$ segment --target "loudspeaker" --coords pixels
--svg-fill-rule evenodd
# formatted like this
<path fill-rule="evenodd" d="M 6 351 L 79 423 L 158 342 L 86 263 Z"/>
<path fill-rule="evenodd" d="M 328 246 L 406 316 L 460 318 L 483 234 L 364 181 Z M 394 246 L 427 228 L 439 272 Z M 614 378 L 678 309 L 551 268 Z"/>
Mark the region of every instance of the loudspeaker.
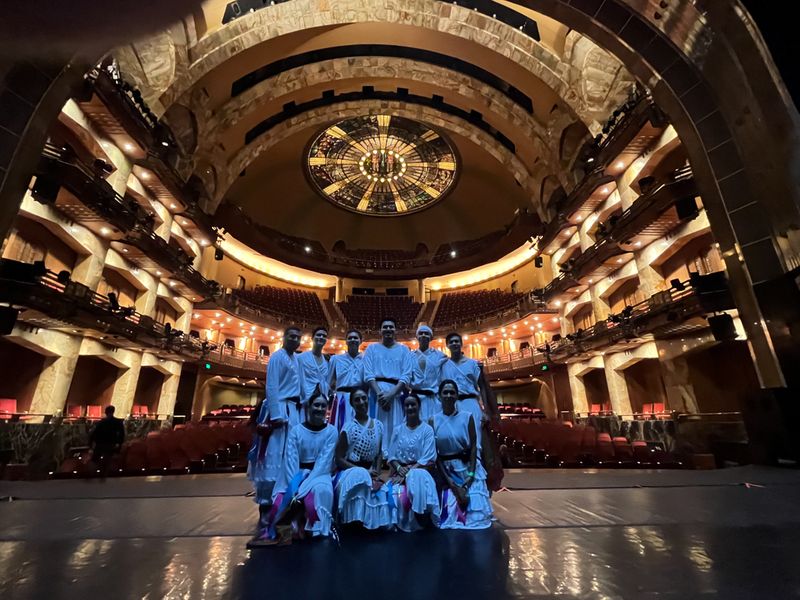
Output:
<path fill-rule="evenodd" d="M 224 252 L 220 248 L 216 248 L 214 256 L 215 260 L 219 261 L 223 260 L 224 256 Z"/>
<path fill-rule="evenodd" d="M 680 198 L 675 204 L 676 211 L 679 219 L 682 220 L 690 220 L 696 218 L 700 214 L 694 197 Z"/>
<path fill-rule="evenodd" d="M 536 268 L 542 268 L 543 266 L 543 259 L 541 256 L 537 256 L 534 260 L 534 264 Z"/>
<path fill-rule="evenodd" d="M 47 205 L 55 203 L 61 185 L 54 179 L 46 175 L 41 175 L 36 177 L 32 190 L 32 194 L 35 200 L 43 204 Z"/>
<path fill-rule="evenodd" d="M 716 341 L 731 341 L 736 339 L 738 335 L 735 329 L 732 317 L 726 313 L 721 314 L 708 317 L 708 322 L 713 336 Z"/>
<path fill-rule="evenodd" d="M 11 333 L 18 317 L 19 311 L 10 307 L 0 307 L 0 335 L 7 335 Z"/>

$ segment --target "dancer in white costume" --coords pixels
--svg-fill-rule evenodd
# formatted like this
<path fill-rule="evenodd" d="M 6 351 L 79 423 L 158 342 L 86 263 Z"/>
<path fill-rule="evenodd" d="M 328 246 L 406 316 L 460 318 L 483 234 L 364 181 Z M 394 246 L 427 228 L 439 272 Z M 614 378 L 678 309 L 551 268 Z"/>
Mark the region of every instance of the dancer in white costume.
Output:
<path fill-rule="evenodd" d="M 426 325 L 419 325 L 416 335 L 419 347 L 411 353 L 414 360 L 414 371 L 411 385 L 412 391 L 420 397 L 422 403 L 421 414 L 421 419 L 427 423 L 436 413 L 441 412 L 441 406 L 438 397 L 438 389 L 442 365 L 447 359 L 444 353 L 429 346 L 433 336 L 432 329 Z"/>
<path fill-rule="evenodd" d="M 484 529 L 492 526 L 493 514 L 488 490 L 486 484 L 486 472 L 478 455 L 477 432 L 474 417 L 468 411 L 462 411 L 457 408 L 458 388 L 453 380 L 442 380 L 438 393 L 442 403 L 442 412 L 433 417 L 433 426 L 438 456 L 437 465 L 445 483 L 441 496 L 441 516 L 438 525 L 443 529 Z"/>
<path fill-rule="evenodd" d="M 402 400 L 405 394 L 405 389 L 411 380 L 413 369 L 413 361 L 409 349 L 395 340 L 396 324 L 394 319 L 386 318 L 381 321 L 382 343 L 372 343 L 364 352 L 364 377 L 372 392 L 370 399 L 370 416 L 376 417 L 382 422 L 387 439 L 391 439 L 394 427 L 403 421 Z"/>
<path fill-rule="evenodd" d="M 341 431 L 343 427 L 353 419 L 353 409 L 350 403 L 351 394 L 358 389 L 365 389 L 363 361 L 363 355 L 359 351 L 362 340 L 361 332 L 353 329 L 348 331 L 346 335 L 347 353 L 335 355 L 331 358 L 329 365 L 330 381 L 330 389 L 335 391 L 330 414 L 329 422 L 337 427 Z"/>
<path fill-rule="evenodd" d="M 293 428 L 288 438 L 284 470 L 287 486 L 275 495 L 266 530 L 259 539 L 260 544 L 250 545 L 288 544 L 294 538 L 329 536 L 333 519 L 333 492 L 332 475 L 334 467 L 334 454 L 338 433 L 336 428 L 326 422 L 328 400 L 318 392 L 309 400 L 308 419 L 303 423 Z"/>
<path fill-rule="evenodd" d="M 316 389 L 328 399 L 329 393 L 329 383 L 330 379 L 328 359 L 321 353 L 327 341 L 328 333 L 324 327 L 317 327 L 312 334 L 312 350 L 297 355 L 297 360 L 302 370 L 303 378 L 303 393 L 302 400 L 304 407 Z"/>
<path fill-rule="evenodd" d="M 481 424 L 497 415 L 497 408 L 495 399 L 483 375 L 478 361 L 464 356 L 462 352 L 462 339 L 459 333 L 451 333 L 446 336 L 446 341 L 451 357 L 441 365 L 441 380 L 450 379 L 456 382 L 459 392 L 459 398 L 457 404 L 459 410 L 468 412 L 473 415 L 478 433 L 478 442 L 480 450 L 482 443 L 480 432 Z"/>
<path fill-rule="evenodd" d="M 393 473 L 389 486 L 390 501 L 394 510 L 394 522 L 398 529 L 408 532 L 415 531 L 430 523 L 436 523 L 440 517 L 439 501 L 435 482 L 429 471 L 436 461 L 436 453 L 434 433 L 430 425 L 420 420 L 420 400 L 415 394 L 409 394 L 404 401 L 406 420 L 395 428 L 388 453 L 389 461 Z"/>
<path fill-rule="evenodd" d="M 301 331 L 295 327 L 288 327 L 284 332 L 282 348 L 271 356 L 268 364 L 266 378 L 266 401 L 262 403 L 260 413 L 257 419 L 257 432 L 249 454 L 248 477 L 253 481 L 255 489 L 255 498 L 260 510 L 259 530 L 263 529 L 271 506 L 274 488 L 281 489 L 286 486 L 284 470 L 284 461 L 288 435 L 292 428 L 301 423 L 300 409 L 303 386 L 302 372 L 298 364 L 295 353 L 300 343 Z"/>
<path fill-rule="evenodd" d="M 359 522 L 367 529 L 375 529 L 391 526 L 393 517 L 389 504 L 387 488 L 380 479 L 382 456 L 383 428 L 380 421 L 368 415 L 369 401 L 367 391 L 358 388 L 350 396 L 350 403 L 354 412 L 354 419 L 346 424 L 339 435 L 336 451 L 336 465 L 339 470 L 336 479 L 338 517 L 341 523 Z"/>

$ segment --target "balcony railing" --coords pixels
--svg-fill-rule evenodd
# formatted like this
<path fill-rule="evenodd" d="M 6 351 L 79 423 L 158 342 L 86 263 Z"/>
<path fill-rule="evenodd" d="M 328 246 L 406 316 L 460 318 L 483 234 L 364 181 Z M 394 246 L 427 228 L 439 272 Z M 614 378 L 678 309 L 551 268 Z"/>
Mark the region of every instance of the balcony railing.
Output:
<path fill-rule="evenodd" d="M 696 196 L 697 191 L 691 168 L 687 166 L 676 170 L 670 174 L 666 181 L 654 187 L 641 196 L 616 219 L 603 236 L 592 245 L 584 250 L 571 266 L 570 270 L 561 273 L 542 289 L 542 296 L 548 301 L 577 284 L 581 278 L 588 275 L 590 270 L 612 257 L 628 252 L 619 246 L 631 239 L 647 228 L 654 219 L 663 213 L 679 199 Z M 676 218 L 674 226 L 681 221 Z"/>
<path fill-rule="evenodd" d="M 174 278 L 205 296 L 213 296 L 219 293 L 219 285 L 214 281 L 208 280 L 191 266 L 192 258 L 181 249 L 172 246 L 153 231 L 154 216 L 132 200 L 127 200 L 117 193 L 97 170 L 83 162 L 67 148 L 60 148 L 48 144 L 44 149 L 37 176 L 50 179 L 65 187 L 84 205 L 100 218 L 114 228 L 127 234 L 121 242 L 130 244 L 140 249 L 148 259 L 157 263 L 172 273 Z M 60 209 L 79 222 L 88 218 L 64 206 L 59 205 Z"/>
<path fill-rule="evenodd" d="M 724 271 L 704 275 L 692 273 L 690 279 L 680 282 L 676 280 L 670 289 L 658 292 L 642 302 L 628 306 L 622 311 L 596 323 L 587 329 L 578 331 L 548 344 L 543 350 L 553 359 L 563 359 L 623 340 L 632 340 L 648 333 L 656 335 L 665 334 L 691 317 L 735 308 Z"/>
<path fill-rule="evenodd" d="M 86 286 L 70 279 L 68 273 L 55 274 L 45 268 L 43 263 L 28 264 L 2 258 L 0 262 L 0 303 L 31 309 L 31 314 L 23 313 L 21 318 L 33 325 L 76 332 L 80 329 L 99 333 L 99 339 L 112 346 L 136 348 L 142 346 L 152 348 L 161 356 L 177 359 L 205 360 L 226 365 L 250 368 L 258 372 L 266 361 L 263 357 L 228 348 L 219 348 L 138 312 L 132 307 L 121 306 L 110 298 L 93 291 Z"/>

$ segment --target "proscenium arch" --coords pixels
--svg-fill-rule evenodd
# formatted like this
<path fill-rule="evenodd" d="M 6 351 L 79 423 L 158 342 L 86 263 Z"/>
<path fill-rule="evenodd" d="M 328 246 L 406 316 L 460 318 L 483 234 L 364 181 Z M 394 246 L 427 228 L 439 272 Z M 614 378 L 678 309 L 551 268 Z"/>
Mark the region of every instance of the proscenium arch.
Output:
<path fill-rule="evenodd" d="M 455 133 L 468 139 L 483 149 L 505 166 L 510 173 L 524 189 L 529 190 L 532 182 L 530 173 L 524 164 L 511 152 L 482 130 L 467 121 L 422 105 L 413 105 L 400 101 L 370 100 L 354 100 L 331 104 L 318 109 L 310 110 L 282 122 L 258 137 L 250 144 L 242 148 L 228 163 L 225 173 L 221 175 L 215 200 L 219 203 L 237 176 L 262 154 L 297 131 L 317 126 L 321 127 L 330 123 L 351 117 L 383 113 L 387 111 L 394 115 L 422 122 L 442 130 Z"/>
<path fill-rule="evenodd" d="M 584 34 L 615 54 L 651 91 L 685 143 L 716 237 L 723 251 L 739 311 L 746 328 L 763 388 L 798 387 L 800 374 L 796 327 L 800 305 L 797 288 L 785 273 L 797 264 L 797 246 L 793 238 L 800 222 L 800 173 L 796 170 L 800 120 L 759 33 L 739 0 L 711 1 L 675 0 L 665 11 L 644 0 L 537 0 L 535 10 Z M 24 115 L 0 115 L 6 133 L 6 144 L 17 142 L 13 149 L 0 154 L 0 227 L 5 235 L 18 211 L 22 196 L 44 143 L 47 129 L 88 69 L 84 61 L 73 60 L 62 69 L 28 64 L 0 65 L 1 95 L 12 94 L 27 99 Z M 750 421 L 751 440 L 769 447 L 774 432 L 763 421 Z M 758 415 L 767 406 L 779 406 L 786 411 L 794 410 L 774 394 L 749 412 Z M 26 85 L 28 81 L 42 82 L 35 90 Z M 773 428 L 783 424 L 772 418 Z M 752 193 L 759 188 L 758 200 Z"/>

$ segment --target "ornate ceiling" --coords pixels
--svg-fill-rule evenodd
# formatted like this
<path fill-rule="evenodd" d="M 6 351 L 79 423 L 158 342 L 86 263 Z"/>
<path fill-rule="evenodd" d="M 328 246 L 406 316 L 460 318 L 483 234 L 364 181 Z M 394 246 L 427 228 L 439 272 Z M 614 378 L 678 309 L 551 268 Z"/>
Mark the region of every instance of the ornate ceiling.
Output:
<path fill-rule="evenodd" d="M 377 216 L 403 216 L 428 208 L 450 190 L 456 179 L 456 155 L 449 142 L 441 135 L 425 124 L 389 114 L 379 114 L 346 119 L 326 128 L 312 143 L 308 153 L 307 163 L 310 179 L 321 195 L 338 206 L 362 215 Z"/>
<path fill-rule="evenodd" d="M 254 222 L 303 239 L 315 240 L 328 252 L 340 240 L 350 248 L 414 249 L 421 242 L 433 252 L 438 246 L 509 231 L 520 214 L 537 214 L 543 222 L 553 215 L 547 203 L 555 188 L 573 186 L 570 171 L 578 151 L 629 93 L 634 80 L 619 61 L 592 42 L 550 18 L 510 2 L 450 3 L 437 0 L 291 0 L 266 5 L 262 2 L 212 0 L 168 30 L 114 51 L 125 77 L 139 87 L 148 103 L 174 130 L 187 158 L 178 168 L 201 182 L 206 192 L 205 209 L 214 214 L 222 203 L 241 207 Z M 426 137 L 426 130 L 437 136 L 420 145 L 409 140 Z M 396 219 L 370 219 L 371 215 L 402 215 Z M 381 118 L 390 117 L 382 134 Z M 347 131 L 350 141 L 336 135 Z"/>

